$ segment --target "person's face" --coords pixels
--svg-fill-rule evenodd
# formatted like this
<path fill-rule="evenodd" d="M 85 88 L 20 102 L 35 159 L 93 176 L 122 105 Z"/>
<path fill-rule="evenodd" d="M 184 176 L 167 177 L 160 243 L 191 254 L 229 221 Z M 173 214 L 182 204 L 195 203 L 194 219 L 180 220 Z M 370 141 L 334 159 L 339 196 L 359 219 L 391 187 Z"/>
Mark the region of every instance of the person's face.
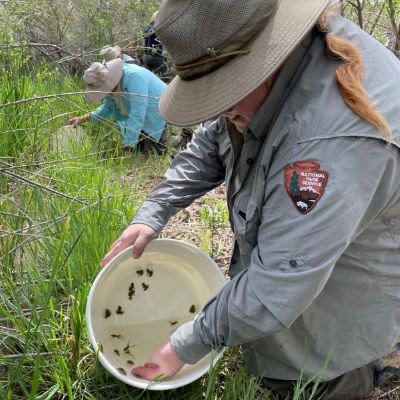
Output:
<path fill-rule="evenodd" d="M 238 103 L 229 110 L 225 111 L 221 116 L 226 117 L 230 122 L 234 124 L 236 128 L 239 132 L 243 133 L 246 128 L 266 98 L 272 86 L 275 79 L 271 78 L 262 84 Z"/>

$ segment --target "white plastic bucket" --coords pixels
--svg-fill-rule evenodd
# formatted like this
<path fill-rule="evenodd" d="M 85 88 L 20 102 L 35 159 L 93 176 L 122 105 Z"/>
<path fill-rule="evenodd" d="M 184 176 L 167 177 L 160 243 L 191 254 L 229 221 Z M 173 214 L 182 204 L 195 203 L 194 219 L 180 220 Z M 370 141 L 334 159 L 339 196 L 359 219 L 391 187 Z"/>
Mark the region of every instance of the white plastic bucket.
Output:
<path fill-rule="evenodd" d="M 78 125 L 74 126 L 66 125 L 61 127 L 54 133 L 50 139 L 50 147 L 52 151 L 67 152 L 71 152 L 76 146 L 80 146 L 84 145 L 87 141 L 87 135 L 83 128 Z"/>
<path fill-rule="evenodd" d="M 163 390 L 178 388 L 194 381 L 207 372 L 212 364 L 218 360 L 221 354 L 211 353 L 194 365 L 186 365 L 173 377 L 154 382 L 136 377 L 131 374 L 131 369 L 147 362 L 150 354 L 158 345 L 168 340 L 171 332 L 184 323 L 193 319 L 207 301 L 216 294 L 226 283 L 226 279 L 217 265 L 207 254 L 190 244 L 172 239 L 154 239 L 146 248 L 140 259 L 136 260 L 132 258 L 130 247 L 119 254 L 104 267 L 95 279 L 89 294 L 86 311 L 89 339 L 96 352 L 102 365 L 113 375 L 123 382 L 142 389 Z"/>

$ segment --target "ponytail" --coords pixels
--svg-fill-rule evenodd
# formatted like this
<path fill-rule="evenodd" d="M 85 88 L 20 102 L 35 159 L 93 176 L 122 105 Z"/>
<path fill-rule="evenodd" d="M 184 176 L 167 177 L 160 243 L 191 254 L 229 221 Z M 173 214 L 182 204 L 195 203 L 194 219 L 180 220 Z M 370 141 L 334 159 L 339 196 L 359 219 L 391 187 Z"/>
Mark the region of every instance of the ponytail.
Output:
<path fill-rule="evenodd" d="M 379 112 L 364 88 L 362 83 L 364 76 L 364 66 L 362 56 L 360 50 L 350 42 L 331 33 L 327 32 L 326 25 L 326 21 L 331 11 L 330 9 L 321 16 L 319 23 L 319 27 L 321 31 L 326 32 L 325 37 L 327 50 L 328 54 L 342 61 L 341 65 L 336 69 L 336 80 L 341 94 L 344 101 L 351 110 L 362 119 L 376 127 L 381 133 L 387 142 L 391 142 L 392 138 L 392 130 L 383 115 Z"/>

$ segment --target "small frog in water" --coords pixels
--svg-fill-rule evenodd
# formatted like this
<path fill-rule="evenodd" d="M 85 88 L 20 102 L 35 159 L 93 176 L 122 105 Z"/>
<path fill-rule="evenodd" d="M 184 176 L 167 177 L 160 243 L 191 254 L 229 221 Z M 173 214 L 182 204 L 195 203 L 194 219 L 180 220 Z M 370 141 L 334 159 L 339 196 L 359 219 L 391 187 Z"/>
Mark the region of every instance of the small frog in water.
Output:
<path fill-rule="evenodd" d="M 153 274 L 153 270 L 149 268 L 146 268 L 146 273 L 148 277 L 151 277 Z"/>
<path fill-rule="evenodd" d="M 117 314 L 121 315 L 122 314 L 125 312 L 122 310 L 122 306 L 119 305 L 117 308 L 116 313 Z"/>
<path fill-rule="evenodd" d="M 134 282 L 133 284 L 133 281 L 129 287 L 128 294 L 128 295 L 129 300 L 133 300 L 132 299 L 135 294 Z"/>
<path fill-rule="evenodd" d="M 142 283 L 142 287 L 145 292 L 149 287 L 149 285 L 144 283 Z"/>
<path fill-rule="evenodd" d="M 142 276 L 144 272 L 143 269 L 140 269 L 136 271 L 136 272 L 138 276 Z"/>
<path fill-rule="evenodd" d="M 106 309 L 105 312 L 105 318 L 109 318 L 111 315 L 112 314 L 110 310 L 108 309 Z"/>

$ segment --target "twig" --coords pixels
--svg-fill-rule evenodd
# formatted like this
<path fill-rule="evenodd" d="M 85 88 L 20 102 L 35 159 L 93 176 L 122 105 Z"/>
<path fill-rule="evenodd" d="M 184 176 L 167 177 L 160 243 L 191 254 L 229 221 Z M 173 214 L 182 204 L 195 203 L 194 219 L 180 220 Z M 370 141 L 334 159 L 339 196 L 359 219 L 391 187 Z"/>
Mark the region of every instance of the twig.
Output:
<path fill-rule="evenodd" d="M 8 176 L 26 183 L 31 186 L 38 187 L 47 191 L 60 197 L 62 197 L 75 202 L 88 206 L 88 205 L 90 205 L 83 201 L 56 190 L 52 188 L 30 180 L 22 176 L 8 171 L 0 170 L 0 173 L 4 175 Z M 1 160 L 0 163 L 2 163 Z"/>
<path fill-rule="evenodd" d="M 62 216 L 49 220 L 40 222 L 36 224 L 30 225 L 29 227 L 25 227 L 15 230 L 11 232 L 7 232 L 7 234 L 0 237 L 1 238 L 7 237 L 13 235 L 17 235 L 15 234 L 21 233 L 29 229 L 35 228 L 42 225 L 48 225 L 57 223 L 57 222 L 65 220 L 68 216 L 67 214 L 63 216 Z M 46 227 L 42 229 L 44 230 L 37 232 L 39 233 L 46 229 L 48 227 Z"/>
<path fill-rule="evenodd" d="M 36 43 L 30 42 L 32 43 L 25 43 L 11 44 L 7 44 L 0 46 L 1 49 L 15 48 L 22 47 L 40 47 L 38 48 L 45 47 L 50 47 L 54 48 L 59 51 L 63 51 L 68 54 L 70 55 L 74 55 L 74 54 L 55 44 L 45 43 Z"/>
<path fill-rule="evenodd" d="M 0 360 L 5 359 L 3 360 L 11 359 L 15 359 L 23 357 L 34 357 L 39 355 L 40 356 L 49 356 L 59 354 L 55 352 L 43 352 L 41 353 L 21 353 L 8 355 L 4 355 L 0 357 Z M 70 352 L 67 352 L 63 354 L 70 354 Z"/>
<path fill-rule="evenodd" d="M 32 315 L 33 311 L 34 311 L 37 313 L 39 313 L 43 311 L 43 308 L 40 306 L 34 308 L 34 310 L 27 308 L 21 309 L 21 311 L 24 315 L 26 317 Z M 63 301 L 58 304 L 59 307 L 65 307 L 69 305 L 68 301 Z M 8 321 L 8 318 L 0 318 L 0 321 Z M 50 279 L 45 279 L 44 282 L 50 282 Z M 22 284 L 18 284 L 20 285 L 15 285 L 18 286 L 22 286 Z M 65 279 L 63 279 L 59 281 L 65 281 Z M 1 325 L 0 328 L 3 328 Z M 11 329 L 13 328 L 9 328 L 7 329 Z M 28 282 L 24 283 L 27 284 Z"/>
<path fill-rule="evenodd" d="M 385 4 L 383 4 L 381 8 L 381 9 L 376 17 L 376 18 L 369 31 L 369 34 L 372 36 L 380 18 L 385 8 Z"/>
<path fill-rule="evenodd" d="M 47 165 L 58 164 L 62 162 L 73 161 L 84 158 L 88 157 L 102 154 L 110 152 L 116 150 L 114 149 L 107 149 L 109 150 L 104 150 L 96 152 L 90 153 L 80 156 L 66 158 L 57 160 L 40 162 L 38 161 L 31 164 L 14 165 L 10 165 L 6 168 L 1 168 L 0 171 L 7 171 L 13 169 L 19 169 L 27 167 L 31 167 Z M 0 157 L 0 163 L 1 161 L 2 157 L 1 159 Z"/>
<path fill-rule="evenodd" d="M 83 94 L 88 93 L 100 93 L 109 95 L 111 92 L 99 91 L 88 91 L 90 92 L 82 91 L 78 91 L 76 92 L 68 92 L 56 94 L 41 96 L 36 96 L 31 98 L 19 100 L 18 101 L 0 104 L 0 109 L 8 106 L 17 105 L 25 103 L 34 101 L 54 98 L 59 99 L 65 96 L 74 96 Z M 120 94 L 126 95 L 130 95 L 152 99 L 159 100 L 159 97 L 153 96 L 144 95 L 135 93 L 128 92 L 124 92 Z"/>
<path fill-rule="evenodd" d="M 399 390 L 400 388 L 400 386 L 398 386 L 393 389 L 378 396 L 379 397 L 374 397 L 371 399 L 375 400 L 386 397 L 388 395 L 391 393 L 393 393 Z"/>

